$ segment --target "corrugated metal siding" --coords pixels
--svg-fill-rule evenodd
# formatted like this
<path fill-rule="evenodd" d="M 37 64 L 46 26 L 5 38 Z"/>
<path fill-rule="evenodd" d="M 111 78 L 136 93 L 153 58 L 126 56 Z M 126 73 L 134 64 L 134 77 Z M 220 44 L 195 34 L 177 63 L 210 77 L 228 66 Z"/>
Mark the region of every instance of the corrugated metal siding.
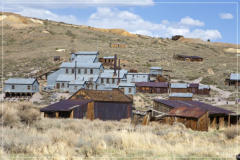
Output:
<path fill-rule="evenodd" d="M 108 120 L 118 120 L 127 118 L 132 114 L 128 112 L 132 112 L 132 104 L 128 103 L 115 103 L 99 102 L 95 102 L 94 109 L 95 119 Z M 130 106 L 130 110 L 129 108 Z"/>

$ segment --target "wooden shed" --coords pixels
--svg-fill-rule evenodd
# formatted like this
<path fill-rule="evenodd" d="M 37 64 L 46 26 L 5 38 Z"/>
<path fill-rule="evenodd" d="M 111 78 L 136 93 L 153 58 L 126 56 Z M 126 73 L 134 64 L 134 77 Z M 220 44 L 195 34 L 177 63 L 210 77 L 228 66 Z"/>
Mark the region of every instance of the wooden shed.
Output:
<path fill-rule="evenodd" d="M 169 100 L 184 100 L 191 101 L 193 96 L 193 94 L 191 93 L 171 93 L 169 96 Z"/>
<path fill-rule="evenodd" d="M 207 131 L 208 131 L 208 123 L 209 125 L 208 113 L 207 111 L 201 108 L 197 107 L 190 107 L 184 106 L 182 107 L 175 108 L 171 110 L 170 111 L 165 118 L 164 116 L 165 123 L 172 125 L 175 122 L 179 122 L 183 124 L 188 128 L 191 128 L 192 130 Z"/>
<path fill-rule="evenodd" d="M 138 83 L 134 83 L 136 84 L 137 92 L 150 93 L 168 93 L 168 86 L 169 86 L 168 82 L 136 82 Z"/>
<path fill-rule="evenodd" d="M 170 86 L 170 92 L 175 93 L 185 93 L 189 92 L 188 85 L 187 83 L 171 83 Z"/>
<path fill-rule="evenodd" d="M 44 117 L 57 118 L 83 118 L 92 119 L 91 113 L 90 112 L 93 105 L 93 102 L 90 100 L 62 100 L 62 101 L 52 104 L 46 107 L 40 109 L 41 112 L 44 112 Z"/>
<path fill-rule="evenodd" d="M 240 74 L 238 73 L 231 73 L 229 77 L 230 78 L 225 79 L 225 85 L 233 86 L 238 87 L 236 86 L 240 86 Z"/>
<path fill-rule="evenodd" d="M 154 100 L 154 109 L 161 112 L 167 113 L 171 111 L 172 109 L 184 106 L 189 107 L 194 107 L 192 108 L 198 107 L 207 111 L 208 111 L 209 125 L 210 127 L 218 129 L 222 127 L 229 126 L 234 123 L 231 123 L 230 116 L 233 112 L 232 112 L 228 110 L 224 109 L 201 102 L 197 101 L 191 101 L 173 100 L 155 99 Z"/>
<path fill-rule="evenodd" d="M 198 56 L 192 56 L 184 55 L 176 54 L 178 55 L 174 55 L 173 58 L 177 60 L 185 61 L 194 62 L 194 61 L 198 62 L 203 61 L 203 58 Z"/>
<path fill-rule="evenodd" d="M 91 119 L 112 120 L 118 120 L 123 119 L 130 118 L 132 114 L 132 110 L 133 100 L 130 96 L 125 95 L 120 89 L 106 90 L 96 90 L 80 89 L 80 90 L 73 94 L 69 99 L 74 100 L 92 100 L 93 102 L 92 109 L 91 107 L 89 113 L 91 113 L 92 117 Z"/>

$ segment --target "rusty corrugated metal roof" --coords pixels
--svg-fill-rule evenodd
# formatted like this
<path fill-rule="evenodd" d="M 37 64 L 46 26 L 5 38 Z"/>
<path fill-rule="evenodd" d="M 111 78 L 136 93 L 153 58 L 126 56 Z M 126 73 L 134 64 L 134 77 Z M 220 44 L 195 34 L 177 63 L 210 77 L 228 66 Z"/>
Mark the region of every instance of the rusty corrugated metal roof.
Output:
<path fill-rule="evenodd" d="M 173 100 L 156 99 L 153 100 L 156 102 L 158 102 L 164 104 L 173 108 L 176 108 L 184 106 L 191 107 L 199 107 L 208 111 L 209 111 L 209 114 L 223 114 L 227 115 L 233 113 L 233 112 L 214 106 L 212 106 L 212 105 L 197 101 L 189 101 Z"/>
<path fill-rule="evenodd" d="M 208 110 L 205 110 L 199 107 L 193 107 L 195 108 L 191 107 L 184 106 L 182 107 L 175 108 L 171 110 L 170 111 L 168 114 L 168 116 L 186 117 L 193 118 L 199 118 L 208 112 L 206 111 Z"/>
<path fill-rule="evenodd" d="M 64 100 L 60 101 L 56 103 L 50 105 L 46 107 L 40 109 L 41 112 L 49 112 L 64 111 L 69 111 L 76 107 L 79 107 L 80 106 L 88 103 L 92 101 L 90 100 Z"/>
<path fill-rule="evenodd" d="M 159 87 L 168 88 L 168 82 L 136 82 L 135 85 L 136 83 L 136 87 Z"/>

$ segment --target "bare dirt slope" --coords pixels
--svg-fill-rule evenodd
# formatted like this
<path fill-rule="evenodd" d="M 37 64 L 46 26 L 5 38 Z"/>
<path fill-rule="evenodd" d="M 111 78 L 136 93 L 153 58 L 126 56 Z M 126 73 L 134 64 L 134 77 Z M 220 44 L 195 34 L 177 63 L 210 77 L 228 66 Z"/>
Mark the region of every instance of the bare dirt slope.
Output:
<path fill-rule="evenodd" d="M 237 52 L 225 52 L 229 48 L 236 48 L 236 45 L 219 43 L 205 42 L 200 40 L 188 39 L 175 41 L 168 39 L 158 38 L 154 38 L 146 36 L 131 34 L 121 29 L 114 29 L 110 30 L 93 28 L 94 27 L 72 25 L 59 22 L 29 18 L 14 14 L 8 13 L 3 13 L 0 18 L 3 23 L 3 36 L 3 53 L 4 78 L 15 76 L 29 76 L 29 73 L 33 73 L 39 70 L 43 70 L 58 64 L 53 62 L 53 56 L 59 55 L 64 60 L 69 60 L 69 51 L 74 50 L 90 51 L 91 50 L 99 50 L 102 57 L 103 56 L 117 54 L 122 60 L 122 65 L 127 69 L 134 68 L 140 71 L 148 71 L 150 66 L 160 66 L 167 70 L 172 70 L 163 74 L 170 74 L 175 79 L 183 79 L 192 80 L 203 76 L 202 83 L 216 85 L 221 88 L 226 88 L 224 85 L 224 80 L 229 73 L 237 71 Z M 200 56 L 204 58 L 204 62 L 185 62 L 177 61 L 172 58 L 174 54 L 182 54 Z M 123 43 L 127 44 L 127 48 L 110 48 L 109 43 Z M 60 51 L 58 49 L 66 49 Z"/>

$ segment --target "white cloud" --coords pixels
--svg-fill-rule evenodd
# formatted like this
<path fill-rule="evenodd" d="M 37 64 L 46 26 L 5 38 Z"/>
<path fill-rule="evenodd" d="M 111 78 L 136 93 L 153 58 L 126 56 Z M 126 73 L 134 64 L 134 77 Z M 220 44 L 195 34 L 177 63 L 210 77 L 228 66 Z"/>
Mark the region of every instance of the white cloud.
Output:
<path fill-rule="evenodd" d="M 122 11 L 117 9 L 105 8 L 98 8 L 96 12 L 92 14 L 86 24 L 92 26 L 102 28 L 122 28 L 132 33 L 142 34 L 145 35 L 159 37 L 170 37 L 174 35 L 182 35 L 186 37 L 196 38 L 200 38 L 204 40 L 210 39 L 213 40 L 219 39 L 222 37 L 220 31 L 213 29 L 215 30 L 205 29 L 207 30 L 197 28 L 195 27 L 200 27 L 204 26 L 204 22 L 190 17 L 186 17 L 182 18 L 179 22 L 169 22 L 168 20 L 164 20 L 160 23 L 154 23 L 145 20 L 138 15 L 128 11 Z"/>
<path fill-rule="evenodd" d="M 44 9 L 40 9 L 24 7 L 17 7 L 19 8 L 10 9 L 9 7 L 8 11 L 13 11 L 18 14 L 29 17 L 33 17 L 42 19 L 46 19 L 56 21 L 68 23 L 73 24 L 81 24 L 81 22 L 73 15 L 59 15 L 52 12 L 48 10 Z"/>
<path fill-rule="evenodd" d="M 184 25 L 195 26 L 204 26 L 204 22 L 199 21 L 201 20 L 196 20 L 188 16 L 186 17 L 185 17 L 180 20 L 180 24 Z"/>
<path fill-rule="evenodd" d="M 222 19 L 233 19 L 234 18 L 232 14 L 230 13 L 223 13 L 219 14 L 219 17 Z"/>
<path fill-rule="evenodd" d="M 150 36 L 155 37 L 170 37 L 174 35 L 182 35 L 186 37 L 199 38 L 206 40 L 208 39 L 215 40 L 221 38 L 221 34 L 218 30 L 202 29 L 197 28 L 204 25 L 204 23 L 196 19 L 189 17 L 185 17 L 181 19 L 177 22 L 173 22 L 166 20 L 162 20 L 161 23 L 155 23 L 145 20 L 138 15 L 132 12 L 125 10 L 120 10 L 116 8 L 102 7 L 97 8 L 96 12 L 89 15 L 88 20 L 84 22 L 80 22 L 76 16 L 72 15 L 61 15 L 54 13 L 47 9 L 39 9 L 31 7 L 21 7 L 11 8 L 11 7 L 4 11 L 14 12 L 25 16 L 51 20 L 69 23 L 74 24 L 82 24 L 102 28 L 119 28 L 124 29 L 132 33 L 141 34 Z"/>

